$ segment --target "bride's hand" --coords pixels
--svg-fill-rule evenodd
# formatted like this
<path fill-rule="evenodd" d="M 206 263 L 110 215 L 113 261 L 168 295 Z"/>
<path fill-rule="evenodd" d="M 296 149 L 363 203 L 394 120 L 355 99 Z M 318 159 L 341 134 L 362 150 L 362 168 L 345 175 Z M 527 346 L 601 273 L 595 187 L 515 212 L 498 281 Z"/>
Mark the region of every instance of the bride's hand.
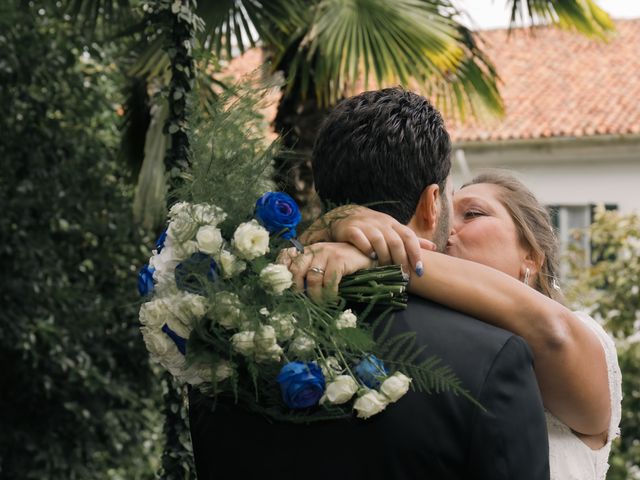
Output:
<path fill-rule="evenodd" d="M 328 234 L 332 241 L 350 243 L 366 255 L 378 260 L 380 265 L 399 264 L 407 271 L 412 268 L 419 276 L 422 274 L 421 249 L 435 250 L 435 245 L 428 240 L 419 238 L 413 230 L 399 222 L 389 215 L 356 205 L 350 205 L 335 209 L 324 215 L 323 221 L 326 226 L 324 235 Z M 322 238 L 317 232 L 308 236 L 308 241 L 314 242 L 314 238 Z"/>
<path fill-rule="evenodd" d="M 345 243 L 330 243 L 319 243 L 306 247 L 303 253 L 299 253 L 295 248 L 284 249 L 278 256 L 278 262 L 287 266 L 293 275 L 295 289 L 301 292 L 305 290 L 305 281 L 307 293 L 312 300 L 319 301 L 327 294 L 337 294 L 339 284 L 343 276 L 374 266 L 374 261 L 353 246 Z"/>

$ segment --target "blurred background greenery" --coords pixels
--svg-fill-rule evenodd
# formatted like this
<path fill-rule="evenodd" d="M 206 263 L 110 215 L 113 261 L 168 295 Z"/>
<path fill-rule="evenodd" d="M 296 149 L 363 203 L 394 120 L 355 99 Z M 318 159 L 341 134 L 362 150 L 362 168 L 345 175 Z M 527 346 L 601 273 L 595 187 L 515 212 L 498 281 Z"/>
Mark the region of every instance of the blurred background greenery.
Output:
<path fill-rule="evenodd" d="M 135 287 L 137 269 L 146 260 L 167 208 L 192 160 L 189 139 L 194 129 L 214 120 L 205 116 L 191 117 L 189 108 L 211 107 L 235 94 L 232 86 L 220 72 L 220 65 L 257 43 L 267 49 L 267 74 L 279 73 L 282 94 L 275 123 L 286 151 L 275 158 L 275 180 L 304 204 L 310 200 L 312 187 L 304 156 L 321 118 L 330 106 L 353 89 L 363 74 L 372 83 L 421 84 L 448 114 L 462 116 L 500 115 L 503 107 L 492 62 L 482 52 L 471 31 L 458 22 L 459 13 L 449 1 L 321 0 L 230 0 L 211 2 L 187 0 L 86 0 L 34 1 L 8 0 L 0 8 L 0 106 L 0 203 L 0 258 L 3 269 L 0 286 L 3 310 L 0 347 L 3 363 L 0 378 L 0 479 L 99 479 L 194 478 L 182 391 L 150 365 L 137 325 L 139 300 Z M 615 212 L 598 216 L 590 236 L 596 261 L 590 270 L 576 263 L 569 298 L 590 308 L 619 341 L 625 396 L 622 440 L 617 442 L 609 479 L 637 478 L 640 449 L 640 350 L 637 342 L 640 229 L 637 215 L 616 216 Z M 529 2 L 508 0 L 513 19 L 522 14 L 600 39 L 613 28 L 609 17 L 589 0 L 552 0 Z M 244 133 L 240 127 L 234 136 L 224 138 L 230 151 L 242 148 Z M 189 107 L 186 99 L 195 97 L 195 107 Z M 258 110 L 243 113 L 259 118 Z M 202 111 L 220 112 L 220 106 Z"/>

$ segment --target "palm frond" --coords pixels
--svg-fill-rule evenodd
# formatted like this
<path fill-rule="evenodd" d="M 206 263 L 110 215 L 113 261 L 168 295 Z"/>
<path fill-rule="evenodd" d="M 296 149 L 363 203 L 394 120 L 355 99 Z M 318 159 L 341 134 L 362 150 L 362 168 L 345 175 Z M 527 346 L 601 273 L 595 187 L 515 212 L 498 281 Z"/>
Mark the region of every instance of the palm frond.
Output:
<path fill-rule="evenodd" d="M 162 131 L 168 115 L 168 104 L 162 99 L 158 104 L 154 105 L 151 110 L 151 121 L 145 137 L 144 152 L 144 158 L 140 172 L 134 198 L 133 210 L 135 221 L 147 229 L 151 230 L 157 227 L 164 220 L 166 205 L 167 186 L 165 175 L 164 159 L 169 143 L 169 137 Z"/>
<path fill-rule="evenodd" d="M 529 18 L 533 24 L 551 24 L 569 30 L 573 30 L 592 38 L 607 39 L 610 33 L 615 32 L 615 26 L 609 15 L 596 4 L 594 0 L 509 0 L 512 25 L 518 18 L 522 19 Z"/>
<path fill-rule="evenodd" d="M 130 0 L 64 0 L 61 2 L 56 2 L 56 6 L 67 15 L 76 27 L 83 32 L 90 35 L 94 34 L 103 35 L 111 34 L 138 19 L 133 4 Z"/>
<path fill-rule="evenodd" d="M 149 80 L 169 74 L 170 60 L 168 55 L 163 48 L 163 40 L 160 36 L 148 42 L 145 40 L 140 41 L 135 49 L 141 52 L 135 57 L 135 61 L 132 63 L 127 72 L 128 76 L 143 78 Z"/>
<path fill-rule="evenodd" d="M 295 54 L 289 65 L 289 89 L 298 88 L 304 93 L 308 85 L 312 86 L 321 106 L 334 103 L 363 78 L 365 90 L 373 79 L 378 86 L 398 84 L 409 86 L 416 81 L 436 91 L 436 86 L 452 100 L 451 104 L 470 111 L 479 110 L 478 101 L 492 112 L 502 112 L 502 106 L 497 91 L 495 71 L 487 59 L 477 54 L 479 50 L 470 47 L 462 26 L 455 20 L 457 11 L 448 1 L 400 0 L 392 2 L 384 0 L 320 0 L 310 11 L 305 34 L 290 39 L 288 48 L 280 52 L 274 63 L 278 63 L 293 50 Z M 445 88 L 445 84 L 452 81 L 459 85 Z"/>
<path fill-rule="evenodd" d="M 448 366 L 440 365 L 441 360 L 436 357 L 430 357 L 418 365 L 402 363 L 398 365 L 406 375 L 412 379 L 412 385 L 415 390 L 427 393 L 438 393 L 449 392 L 467 399 L 483 410 L 487 410 L 463 387 L 461 381 Z"/>
<path fill-rule="evenodd" d="M 466 52 L 463 60 L 456 71 L 452 72 L 444 79 L 436 78 L 424 79 L 421 89 L 431 98 L 447 118 L 456 118 L 462 121 L 471 116 L 479 119 L 500 116 L 504 113 L 504 104 L 498 88 L 499 76 L 494 66 L 476 42 L 476 37 L 466 27 L 460 26 L 459 31 Z"/>
<path fill-rule="evenodd" d="M 235 56 L 236 48 L 238 53 L 244 53 L 248 48 L 257 46 L 259 39 L 282 48 L 282 37 L 293 35 L 294 31 L 306 25 L 305 13 L 308 9 L 308 4 L 301 0 L 219 0 L 215 2 L 201 2 L 198 6 L 197 13 L 204 20 L 206 27 L 204 43 L 214 51 L 218 57 L 230 58 Z"/>

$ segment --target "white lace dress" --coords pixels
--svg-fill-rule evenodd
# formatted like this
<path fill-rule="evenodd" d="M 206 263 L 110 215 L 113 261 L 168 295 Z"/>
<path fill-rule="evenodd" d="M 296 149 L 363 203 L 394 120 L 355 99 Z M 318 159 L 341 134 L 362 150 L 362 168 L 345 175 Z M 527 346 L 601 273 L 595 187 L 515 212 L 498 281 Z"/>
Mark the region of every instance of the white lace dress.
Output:
<path fill-rule="evenodd" d="M 608 460 L 612 442 L 619 434 L 619 424 L 621 417 L 621 376 L 615 346 L 612 340 L 600 325 L 588 315 L 582 312 L 574 313 L 595 332 L 603 347 L 607 364 L 611 407 L 611 418 L 609 427 L 607 443 L 600 449 L 594 450 L 581 441 L 566 425 L 549 412 L 545 412 L 546 416 L 549 438 L 551 480 L 604 480 L 609 467 Z"/>

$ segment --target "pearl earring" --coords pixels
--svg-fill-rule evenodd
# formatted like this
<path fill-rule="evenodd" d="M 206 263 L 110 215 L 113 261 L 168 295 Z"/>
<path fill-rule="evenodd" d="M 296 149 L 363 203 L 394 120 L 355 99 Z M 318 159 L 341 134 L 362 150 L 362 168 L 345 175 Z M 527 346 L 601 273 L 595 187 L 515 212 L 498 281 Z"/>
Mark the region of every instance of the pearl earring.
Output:
<path fill-rule="evenodd" d="M 530 271 L 529 267 L 527 267 L 525 271 L 524 279 L 523 281 L 527 286 L 529 285 Z"/>

